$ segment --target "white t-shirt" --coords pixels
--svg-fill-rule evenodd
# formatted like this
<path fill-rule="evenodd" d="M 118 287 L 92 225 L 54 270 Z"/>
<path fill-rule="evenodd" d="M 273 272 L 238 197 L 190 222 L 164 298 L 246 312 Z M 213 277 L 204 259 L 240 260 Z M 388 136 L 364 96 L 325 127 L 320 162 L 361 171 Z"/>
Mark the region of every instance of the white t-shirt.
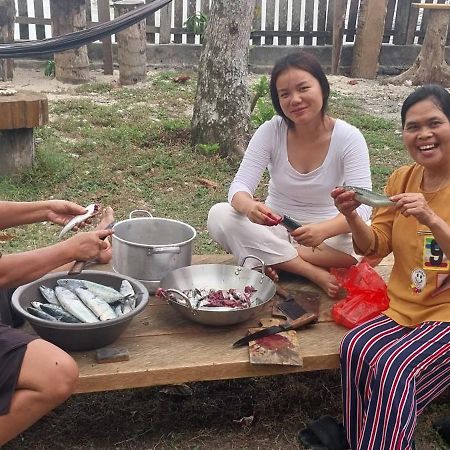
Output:
<path fill-rule="evenodd" d="M 361 132 L 355 127 L 342 120 L 337 119 L 332 132 L 329 149 L 322 165 L 309 173 L 303 174 L 294 169 L 288 160 L 287 147 L 287 124 L 279 115 L 274 117 L 260 126 L 250 141 L 238 171 L 229 189 L 228 199 L 230 203 L 235 193 L 243 191 L 253 195 L 261 179 L 263 172 L 267 167 L 270 177 L 267 198 L 265 202 L 275 213 L 288 215 L 304 223 L 315 223 L 335 217 L 338 213 L 330 194 L 333 189 L 344 184 L 371 189 L 370 161 L 366 142 Z M 362 204 L 356 212 L 367 222 L 371 214 L 371 208 Z"/>

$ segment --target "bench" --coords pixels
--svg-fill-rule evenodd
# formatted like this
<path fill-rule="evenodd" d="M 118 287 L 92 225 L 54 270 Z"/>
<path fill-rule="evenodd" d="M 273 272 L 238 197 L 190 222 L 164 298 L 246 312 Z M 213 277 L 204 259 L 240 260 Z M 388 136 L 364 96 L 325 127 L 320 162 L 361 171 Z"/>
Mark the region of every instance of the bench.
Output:
<path fill-rule="evenodd" d="M 272 301 L 266 306 L 259 317 L 245 323 L 227 327 L 206 327 L 184 319 L 169 305 L 163 300 L 152 296 L 146 309 L 136 317 L 118 340 L 111 346 L 128 348 L 130 357 L 128 361 L 114 363 L 98 364 L 95 359 L 95 351 L 71 353 L 80 368 L 80 378 L 77 389 L 77 393 L 83 393 L 182 383 L 275 375 L 339 368 L 338 353 L 340 340 L 347 330 L 332 321 L 330 311 L 333 302 L 321 290 L 319 323 L 299 332 L 300 343 L 304 366 L 260 365 L 249 364 L 248 347 L 233 348 L 232 343 L 246 334 L 248 328 L 257 326 L 261 317 L 271 317 Z M 233 264 L 232 256 L 224 255 L 193 256 L 193 264 L 217 263 L 222 264 Z M 312 284 L 298 281 L 283 282 L 283 286 L 293 295 L 300 290 L 314 290 L 319 292 L 318 288 Z M 385 279 L 389 275 L 393 259 L 387 258 L 376 269 Z M 93 269 L 102 270 L 111 270 L 110 265 L 98 265 Z"/>

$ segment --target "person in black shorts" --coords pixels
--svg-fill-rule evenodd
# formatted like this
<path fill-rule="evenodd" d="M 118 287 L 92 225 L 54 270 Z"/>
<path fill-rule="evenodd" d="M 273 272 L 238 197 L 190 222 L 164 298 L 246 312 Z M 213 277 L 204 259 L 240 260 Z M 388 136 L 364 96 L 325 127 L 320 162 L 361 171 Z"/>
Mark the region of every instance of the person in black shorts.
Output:
<path fill-rule="evenodd" d="M 9 441 L 68 398 L 73 393 L 78 377 L 78 368 L 74 360 L 60 348 L 46 341 L 0 323 L 0 446 Z M 113 232 L 102 228 L 113 221 L 113 213 L 111 208 L 106 208 L 103 212 L 102 219 L 97 231 L 81 232 L 54 245 L 25 252 L 6 255 L 0 255 L 0 288 L 11 288 L 35 280 L 54 269 L 77 260 L 97 260 L 105 264 L 111 257 L 110 246 L 105 238 Z M 62 226 L 75 216 L 85 212 L 85 208 L 75 203 L 61 200 L 49 200 L 33 202 L 14 202 L 0 201 L 0 230 L 18 225 L 49 221 Z"/>

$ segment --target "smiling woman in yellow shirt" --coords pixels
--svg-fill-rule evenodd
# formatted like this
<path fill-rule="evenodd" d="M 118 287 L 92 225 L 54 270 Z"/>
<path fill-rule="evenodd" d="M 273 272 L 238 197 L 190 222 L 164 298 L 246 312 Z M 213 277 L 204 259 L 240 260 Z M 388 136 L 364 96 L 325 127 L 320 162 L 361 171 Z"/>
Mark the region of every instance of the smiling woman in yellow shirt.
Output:
<path fill-rule="evenodd" d="M 341 366 L 345 430 L 351 449 L 406 450 L 415 448 L 413 439 L 417 418 L 427 405 L 450 385 L 450 286 L 449 269 L 450 243 L 450 209 L 448 205 L 450 197 L 450 95 L 442 86 L 426 85 L 413 92 L 404 102 L 401 113 L 404 143 L 415 163 L 399 169 L 390 177 L 385 192 L 396 205 L 392 207 L 383 207 L 375 211 L 371 226 L 366 225 L 354 211 L 360 205 L 355 199 L 355 193 L 337 187 L 332 193 L 336 206 L 346 218 L 352 233 L 355 249 L 361 254 L 383 257 L 393 252 L 395 261 L 388 285 L 390 307 L 383 314 L 350 331 L 341 342 Z"/>

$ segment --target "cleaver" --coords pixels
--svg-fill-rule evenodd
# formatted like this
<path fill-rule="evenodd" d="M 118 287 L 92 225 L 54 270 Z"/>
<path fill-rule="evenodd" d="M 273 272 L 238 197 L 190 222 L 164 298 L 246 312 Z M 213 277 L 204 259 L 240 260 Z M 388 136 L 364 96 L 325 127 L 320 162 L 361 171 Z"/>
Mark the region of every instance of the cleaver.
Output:
<path fill-rule="evenodd" d="M 279 296 L 285 300 L 274 305 L 273 315 L 279 317 L 284 317 L 288 319 L 293 320 L 304 314 L 312 313 L 315 317 L 312 321 L 318 320 L 320 305 L 320 294 L 312 291 L 296 291 L 295 296 L 292 295 L 278 284 L 276 285 L 276 291 Z"/>

